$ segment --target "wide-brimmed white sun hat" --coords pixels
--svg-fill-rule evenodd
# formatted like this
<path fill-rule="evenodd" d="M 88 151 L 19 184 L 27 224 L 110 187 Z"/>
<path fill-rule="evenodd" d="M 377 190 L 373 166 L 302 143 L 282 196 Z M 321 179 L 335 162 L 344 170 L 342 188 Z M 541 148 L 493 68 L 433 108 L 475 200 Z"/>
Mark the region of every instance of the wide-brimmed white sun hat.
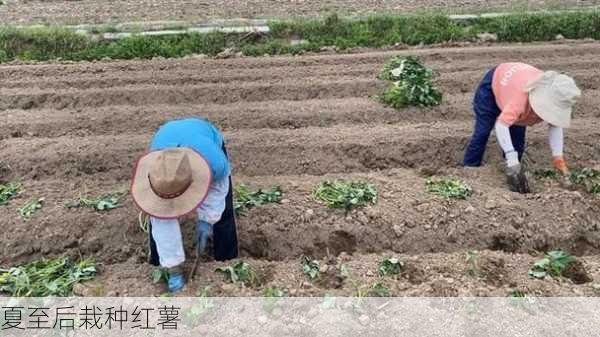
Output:
<path fill-rule="evenodd" d="M 537 79 L 527 84 L 524 90 L 529 93 L 529 102 L 534 111 L 541 119 L 554 126 L 566 128 L 570 126 L 572 112 L 572 108 L 577 98 L 581 95 L 581 91 L 577 86 L 573 78 L 563 74 L 553 71 L 546 71 Z"/>

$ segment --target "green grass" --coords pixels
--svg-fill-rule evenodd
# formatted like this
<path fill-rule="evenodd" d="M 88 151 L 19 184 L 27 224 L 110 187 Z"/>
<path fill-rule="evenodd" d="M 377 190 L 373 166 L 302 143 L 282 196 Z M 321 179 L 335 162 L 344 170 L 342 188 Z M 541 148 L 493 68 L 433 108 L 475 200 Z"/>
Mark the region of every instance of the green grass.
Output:
<path fill-rule="evenodd" d="M 282 189 L 278 185 L 267 190 L 260 189 L 256 191 L 251 191 L 246 185 L 239 185 L 234 188 L 234 210 L 237 215 L 244 215 L 249 209 L 269 203 L 280 203 L 282 196 Z"/>
<path fill-rule="evenodd" d="M 600 10 L 552 13 L 545 12 L 529 13 L 514 13 L 505 17 L 475 19 L 467 22 L 452 21 L 445 14 L 379 15 L 354 20 L 341 18 L 335 14 L 322 19 L 305 19 L 269 22 L 271 33 L 262 37 L 248 38 L 243 34 L 228 34 L 217 32 L 206 34 L 191 33 L 173 36 L 135 36 L 115 41 L 102 41 L 58 27 L 16 29 L 6 26 L 0 28 L 0 63 L 16 59 L 41 61 L 54 59 L 73 60 L 127 59 L 140 58 L 146 59 L 160 56 L 167 58 L 180 57 L 192 54 L 204 54 L 213 56 L 227 48 L 234 48 L 250 56 L 296 54 L 308 51 L 316 51 L 325 46 L 334 46 L 341 50 L 357 47 L 381 48 L 399 43 L 412 45 L 475 40 L 478 33 L 485 32 L 496 34 L 499 42 L 551 41 L 559 34 L 569 39 L 595 38 L 600 40 Z M 307 41 L 298 45 L 290 45 L 291 37 Z"/>
<path fill-rule="evenodd" d="M 85 260 L 75 263 L 67 257 L 62 257 L 56 259 L 35 261 L 24 265 L 7 269 L 0 269 L 0 293 L 7 293 L 13 296 L 18 296 L 22 297 L 29 296 L 34 297 L 57 296 L 67 296 L 71 295 L 73 287 L 76 283 L 83 282 L 94 278 L 96 273 L 95 263 L 90 260 Z"/>
<path fill-rule="evenodd" d="M 377 190 L 375 185 L 369 183 L 357 181 L 352 181 L 336 180 L 334 181 L 324 181 L 317 186 L 313 194 L 316 199 L 322 201 L 330 208 L 340 208 L 348 210 L 369 204 L 375 204 L 377 200 Z"/>

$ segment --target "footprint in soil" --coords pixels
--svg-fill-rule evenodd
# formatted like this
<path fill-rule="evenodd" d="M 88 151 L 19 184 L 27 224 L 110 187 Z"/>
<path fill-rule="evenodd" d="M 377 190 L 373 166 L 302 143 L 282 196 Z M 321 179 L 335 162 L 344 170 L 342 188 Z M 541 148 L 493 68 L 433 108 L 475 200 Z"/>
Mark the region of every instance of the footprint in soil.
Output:
<path fill-rule="evenodd" d="M 328 242 L 329 253 L 336 256 L 343 252 L 351 254 L 355 252 L 357 244 L 355 236 L 345 231 L 338 230 L 333 232 L 329 235 Z"/>

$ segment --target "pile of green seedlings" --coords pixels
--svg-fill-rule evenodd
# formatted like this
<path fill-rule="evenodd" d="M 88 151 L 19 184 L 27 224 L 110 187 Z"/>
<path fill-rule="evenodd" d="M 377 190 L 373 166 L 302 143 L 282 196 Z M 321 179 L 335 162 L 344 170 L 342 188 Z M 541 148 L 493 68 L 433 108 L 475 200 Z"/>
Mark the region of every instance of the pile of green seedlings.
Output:
<path fill-rule="evenodd" d="M 282 196 L 282 190 L 278 185 L 267 190 L 260 189 L 256 191 L 251 191 L 246 185 L 239 185 L 234 188 L 234 208 L 236 215 L 245 215 L 249 209 L 269 203 L 280 203 Z"/>
<path fill-rule="evenodd" d="M 445 179 L 428 179 L 426 182 L 427 191 L 430 193 L 450 199 L 450 198 L 459 199 L 466 199 L 472 195 L 473 191 L 471 187 L 462 181 L 458 179 L 452 178 L 447 178 Z"/>
<path fill-rule="evenodd" d="M 94 198 L 83 196 L 81 196 L 73 200 L 68 201 L 64 204 L 66 208 L 76 208 L 85 207 L 90 208 L 97 211 L 108 211 L 120 207 L 121 205 L 120 203 L 127 193 L 123 191 L 119 192 L 107 194 L 99 197 Z"/>
<path fill-rule="evenodd" d="M 95 263 L 91 260 L 83 260 L 77 263 L 73 262 L 69 257 L 62 257 L 56 259 L 35 261 L 24 265 L 7 269 L 0 269 L 0 292 L 8 293 L 12 296 L 27 297 L 64 296 L 68 296 L 72 294 L 73 286 L 78 283 L 93 279 L 96 274 L 96 270 Z"/>
<path fill-rule="evenodd" d="M 13 182 L 9 182 L 5 184 L 0 184 L 0 206 L 7 205 L 11 199 L 18 195 L 21 191 L 21 186 L 19 183 Z"/>
<path fill-rule="evenodd" d="M 384 104 L 396 109 L 400 109 L 408 106 L 427 107 L 435 106 L 440 104 L 442 99 L 442 94 L 433 84 L 432 79 L 434 74 L 432 69 L 426 67 L 419 58 L 413 56 L 403 57 L 398 56 L 393 58 L 385 65 L 378 78 L 390 82 L 389 86 L 379 98 Z"/>
<path fill-rule="evenodd" d="M 322 201 L 330 208 L 339 208 L 347 210 L 347 211 L 353 208 L 370 204 L 375 204 L 377 201 L 377 190 L 375 185 L 369 183 L 357 181 L 352 181 L 337 180 L 333 181 L 325 181 L 319 184 L 314 191 L 313 194 L 316 199 Z"/>

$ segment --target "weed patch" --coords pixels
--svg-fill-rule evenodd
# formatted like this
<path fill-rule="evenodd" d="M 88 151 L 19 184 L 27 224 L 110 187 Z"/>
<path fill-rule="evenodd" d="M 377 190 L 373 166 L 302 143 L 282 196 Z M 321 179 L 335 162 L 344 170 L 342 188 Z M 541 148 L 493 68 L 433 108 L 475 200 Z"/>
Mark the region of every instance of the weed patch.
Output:
<path fill-rule="evenodd" d="M 65 207 L 70 208 L 75 208 L 86 207 L 91 208 L 97 211 L 108 211 L 120 207 L 120 202 L 126 194 L 123 192 L 118 192 L 116 193 L 109 194 L 96 198 L 80 197 L 74 200 L 68 201 L 65 205 Z"/>
<path fill-rule="evenodd" d="M 239 282 L 247 286 L 257 286 L 261 284 L 261 281 L 258 275 L 251 266 L 247 263 L 243 261 L 239 261 L 231 265 L 217 268 L 215 271 L 218 272 L 223 273 L 226 277 L 231 283 L 237 283 Z"/>
<path fill-rule="evenodd" d="M 0 269 L 0 292 L 10 293 L 13 296 L 30 296 L 34 297 L 57 296 L 69 296 L 72 292 L 73 286 L 78 283 L 93 279 L 96 273 L 95 263 L 90 260 L 83 260 L 78 263 L 74 263 L 67 257 L 63 257 L 52 260 L 42 260 L 29 263 L 25 265 L 8 269 Z"/>
<path fill-rule="evenodd" d="M 398 56 L 393 58 L 385 65 L 378 78 L 384 80 L 391 82 L 389 86 L 379 98 L 384 104 L 396 109 L 400 109 L 407 106 L 429 107 L 439 105 L 442 99 L 442 94 L 432 83 L 433 71 L 429 68 L 425 67 L 419 58 L 411 56 L 405 57 Z"/>
<path fill-rule="evenodd" d="M 377 191 L 375 185 L 364 182 L 358 182 L 338 180 L 334 181 L 325 181 L 318 185 L 313 194 L 316 199 L 325 203 L 330 208 L 340 208 L 348 210 L 368 204 L 375 204 L 377 200 Z"/>
<path fill-rule="evenodd" d="M 256 191 L 252 191 L 244 185 L 239 185 L 234 190 L 234 208 L 237 215 L 244 215 L 249 209 L 269 203 L 280 203 L 282 196 L 282 190 L 278 185 L 268 190 L 264 190 L 260 189 Z"/>
<path fill-rule="evenodd" d="M 9 200 L 11 199 L 20 193 L 21 189 L 21 185 L 18 183 L 12 182 L 10 182 L 6 184 L 0 184 L 0 206 L 8 204 Z"/>
<path fill-rule="evenodd" d="M 450 179 L 428 179 L 426 182 L 427 192 L 446 198 L 466 199 L 472 195 L 472 189 L 470 186 L 458 179 L 448 178 Z"/>
<path fill-rule="evenodd" d="M 26 203 L 20 208 L 18 210 L 19 213 L 24 220 L 28 220 L 32 217 L 34 213 L 41 209 L 43 206 L 44 198 L 39 198 L 30 201 Z"/>

